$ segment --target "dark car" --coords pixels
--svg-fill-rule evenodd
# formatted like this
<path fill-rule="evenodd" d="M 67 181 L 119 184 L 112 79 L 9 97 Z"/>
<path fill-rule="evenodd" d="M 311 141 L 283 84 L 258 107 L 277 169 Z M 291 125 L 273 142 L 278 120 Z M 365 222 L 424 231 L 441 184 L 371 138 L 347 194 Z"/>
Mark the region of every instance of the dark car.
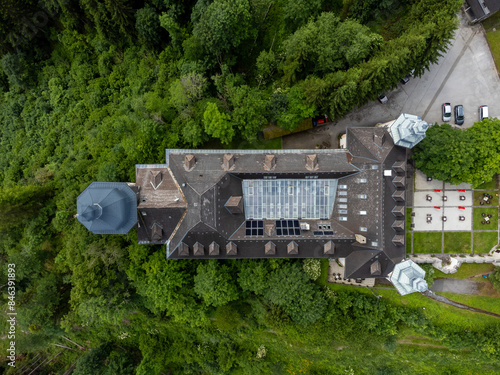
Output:
<path fill-rule="evenodd" d="M 377 98 L 381 104 L 384 104 L 388 102 L 388 99 L 386 95 L 384 94 L 382 94 Z"/>
<path fill-rule="evenodd" d="M 400 82 L 404 85 L 408 83 L 410 79 L 410 75 L 407 75 L 403 78 L 402 78 Z"/>
<path fill-rule="evenodd" d="M 454 108 L 455 120 L 455 124 L 459 125 L 463 125 L 464 121 L 464 110 L 462 105 L 456 105 Z"/>

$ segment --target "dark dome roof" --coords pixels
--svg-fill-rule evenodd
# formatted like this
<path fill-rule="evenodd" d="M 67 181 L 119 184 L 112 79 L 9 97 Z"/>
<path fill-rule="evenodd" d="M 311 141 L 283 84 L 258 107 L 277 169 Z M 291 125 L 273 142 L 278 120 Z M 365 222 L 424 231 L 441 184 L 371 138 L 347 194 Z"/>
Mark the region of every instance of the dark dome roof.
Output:
<path fill-rule="evenodd" d="M 111 182 L 93 182 L 83 191 L 77 199 L 77 206 L 78 220 L 89 230 L 95 234 L 125 234 L 137 223 L 137 200 L 136 195 L 132 189 L 125 183 Z"/>

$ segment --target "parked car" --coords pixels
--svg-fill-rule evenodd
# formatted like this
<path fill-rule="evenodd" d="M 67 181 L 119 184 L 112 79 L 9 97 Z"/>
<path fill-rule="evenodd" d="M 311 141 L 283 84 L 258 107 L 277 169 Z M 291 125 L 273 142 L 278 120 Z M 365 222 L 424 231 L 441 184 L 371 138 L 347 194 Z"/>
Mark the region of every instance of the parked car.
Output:
<path fill-rule="evenodd" d="M 445 103 L 443 104 L 442 105 L 442 118 L 443 122 L 447 122 L 451 120 L 452 112 L 451 104 L 449 103 Z"/>
<path fill-rule="evenodd" d="M 402 78 L 400 82 L 404 85 L 408 83 L 410 79 L 410 75 L 409 74 L 407 75 L 403 78 Z"/>
<path fill-rule="evenodd" d="M 320 115 L 312 119 L 314 127 L 318 125 L 322 125 L 328 122 L 328 117 L 325 113 L 324 115 Z"/>
<path fill-rule="evenodd" d="M 464 110 L 462 105 L 456 105 L 454 108 L 455 120 L 455 124 L 459 125 L 463 125 L 464 121 Z"/>
<path fill-rule="evenodd" d="M 377 98 L 381 104 L 384 104 L 388 102 L 388 99 L 386 95 L 384 94 L 382 94 Z"/>
<path fill-rule="evenodd" d="M 484 105 L 479 107 L 479 119 L 481 122 L 484 118 L 485 119 L 489 118 L 488 110 L 488 106 L 486 105 Z"/>

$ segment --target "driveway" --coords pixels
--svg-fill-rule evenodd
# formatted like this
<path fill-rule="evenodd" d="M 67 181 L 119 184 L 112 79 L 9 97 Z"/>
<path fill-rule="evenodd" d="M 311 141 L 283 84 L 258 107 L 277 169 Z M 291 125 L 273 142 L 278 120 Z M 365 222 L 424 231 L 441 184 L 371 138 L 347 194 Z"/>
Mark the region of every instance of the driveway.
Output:
<path fill-rule="evenodd" d="M 455 37 L 448 51 L 420 78 L 413 78 L 405 85 L 398 84 L 398 88 L 387 94 L 389 102 L 383 105 L 377 102 L 371 102 L 360 108 L 354 110 L 337 122 L 296 134 L 289 135 L 283 138 L 283 148 L 314 148 L 324 142 L 329 142 L 335 148 L 338 144 L 338 134 L 345 132 L 348 126 L 360 126 L 367 127 L 396 119 L 402 113 L 408 113 L 420 116 L 429 123 L 442 123 L 441 114 L 441 104 L 448 101 L 453 105 L 460 104 L 464 105 L 465 119 L 462 129 L 472 126 L 474 122 L 478 121 L 478 106 L 488 104 L 490 116 L 495 117 L 500 116 L 500 80 L 489 48 L 484 30 L 481 25 L 469 26 L 461 13 L 460 15 L 460 25 L 456 32 Z"/>

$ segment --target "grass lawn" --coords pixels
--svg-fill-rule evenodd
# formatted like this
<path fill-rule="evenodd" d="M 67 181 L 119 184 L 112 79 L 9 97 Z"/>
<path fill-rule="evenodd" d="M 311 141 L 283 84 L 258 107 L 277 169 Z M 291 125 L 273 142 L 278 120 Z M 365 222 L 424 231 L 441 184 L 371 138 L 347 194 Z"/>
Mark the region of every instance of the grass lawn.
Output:
<path fill-rule="evenodd" d="M 479 206 L 480 202 L 484 202 L 483 198 L 483 194 L 486 193 L 493 196 L 493 197 L 490 201 L 491 205 L 484 204 L 484 207 L 497 206 L 498 206 L 499 199 L 498 194 L 498 190 L 490 190 L 486 191 L 474 191 L 474 201 L 473 205 L 475 206 Z"/>
<path fill-rule="evenodd" d="M 436 269 L 435 270 L 435 278 L 446 278 L 465 279 L 476 275 L 485 273 L 490 272 L 495 268 L 491 263 L 462 263 L 458 269 L 456 273 L 450 274 L 446 274 Z"/>
<path fill-rule="evenodd" d="M 404 305 L 422 310 L 425 306 L 425 314 L 430 317 L 437 324 L 443 324 L 452 325 L 459 329 L 469 329 L 483 327 L 489 324 L 498 324 L 498 318 L 496 318 L 479 313 L 475 313 L 457 308 L 431 299 L 419 293 L 414 293 L 403 296 L 401 296 L 395 291 L 383 289 L 376 289 L 376 293 L 383 296 L 381 297 L 389 300 L 395 305 Z M 358 287 L 359 290 L 363 289 Z"/>
<path fill-rule="evenodd" d="M 406 211 L 406 229 L 407 231 L 411 231 L 412 218 L 411 216 L 412 210 L 411 208 L 407 208 Z"/>
<path fill-rule="evenodd" d="M 475 232 L 473 239 L 473 249 L 475 253 L 488 253 L 492 247 L 498 244 L 498 232 Z"/>
<path fill-rule="evenodd" d="M 444 253 L 470 253 L 471 249 L 471 232 L 444 232 Z"/>
<path fill-rule="evenodd" d="M 497 179 L 497 175 L 495 175 L 491 181 L 485 183 L 478 186 L 477 189 L 497 189 L 497 185 L 496 183 Z"/>
<path fill-rule="evenodd" d="M 486 31 L 486 34 L 491 50 L 493 56 L 497 67 L 500 71 L 500 14 L 496 13 L 483 22 L 483 25 Z M 493 31 L 493 28 L 496 28 L 496 31 Z"/>
<path fill-rule="evenodd" d="M 442 234 L 441 232 L 437 233 L 423 232 L 413 232 L 413 253 L 441 253 L 441 248 Z"/>
<path fill-rule="evenodd" d="M 492 312 L 500 314 L 500 298 L 499 300 L 500 295 L 496 297 L 491 297 L 459 294 L 444 292 L 439 292 L 436 294 L 442 295 L 456 302 L 465 304 L 473 307 Z"/>
<path fill-rule="evenodd" d="M 473 230 L 498 230 L 498 207 L 479 207 L 473 209 Z M 482 213 L 493 215 L 488 224 L 480 224 L 484 219 Z"/>
<path fill-rule="evenodd" d="M 406 252 L 407 254 L 411 254 L 411 242 L 412 240 L 411 235 L 413 234 L 409 233 L 406 233 Z"/>

